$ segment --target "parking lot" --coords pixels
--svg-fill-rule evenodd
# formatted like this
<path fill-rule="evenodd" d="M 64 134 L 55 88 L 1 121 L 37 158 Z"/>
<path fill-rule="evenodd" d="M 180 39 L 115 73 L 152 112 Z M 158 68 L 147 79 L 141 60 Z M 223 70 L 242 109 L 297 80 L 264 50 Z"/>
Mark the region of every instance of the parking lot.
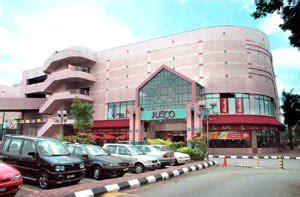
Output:
<path fill-rule="evenodd" d="M 16 197 L 23 197 L 23 196 L 38 192 L 43 191 L 45 191 L 37 185 L 38 184 L 32 181 L 29 181 L 25 180 L 23 186 L 22 184 L 22 189 L 17 193 Z M 90 178 L 88 178 L 86 177 L 77 184 L 78 185 L 80 185 L 88 183 L 96 183 L 101 181 L 103 180 L 97 180 Z M 130 176 L 134 177 L 138 174 L 132 173 L 127 173 L 123 176 L 126 177 L 130 177 Z M 70 185 L 63 184 L 59 186 L 54 187 L 57 188 L 67 187 Z M 110 179 L 111 179 L 112 182 L 114 178 L 115 177 L 110 177 L 112 178 L 108 178 L 105 180 Z M 166 166 L 165 169 L 169 168 L 169 166 Z M 54 188 L 53 186 L 52 190 Z M 143 174 L 142 172 L 141 174 Z"/>

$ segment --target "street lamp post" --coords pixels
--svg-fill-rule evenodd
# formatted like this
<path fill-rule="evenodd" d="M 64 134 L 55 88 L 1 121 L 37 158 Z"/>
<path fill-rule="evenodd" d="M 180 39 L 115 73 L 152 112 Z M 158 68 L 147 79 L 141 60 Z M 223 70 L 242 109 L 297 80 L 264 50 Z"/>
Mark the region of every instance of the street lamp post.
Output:
<path fill-rule="evenodd" d="M 205 103 L 204 102 L 200 102 L 199 105 L 201 109 L 201 114 L 199 114 L 199 118 L 201 116 L 206 118 L 206 148 L 207 146 L 206 151 L 206 157 L 208 161 L 209 159 L 208 153 L 209 147 L 209 122 L 210 114 L 210 110 L 212 110 L 212 113 L 215 106 L 216 108 L 216 102 L 211 102 L 210 104 L 210 108 L 206 107 Z"/>

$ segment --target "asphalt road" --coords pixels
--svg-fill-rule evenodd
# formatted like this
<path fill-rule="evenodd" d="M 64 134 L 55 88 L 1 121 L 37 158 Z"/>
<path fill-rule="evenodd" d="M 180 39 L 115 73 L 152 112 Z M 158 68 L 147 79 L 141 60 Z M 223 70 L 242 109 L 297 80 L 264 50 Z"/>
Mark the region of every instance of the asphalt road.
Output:
<path fill-rule="evenodd" d="M 233 197 L 250 197 L 257 196 L 255 197 L 265 196 L 280 197 L 284 196 L 289 197 L 300 196 L 300 160 L 285 160 L 285 169 L 278 169 L 278 160 L 260 160 L 261 168 L 247 168 L 235 167 L 232 165 L 242 164 L 255 165 L 256 161 L 254 160 L 238 159 L 230 159 L 228 162 L 230 166 L 226 168 L 224 167 L 217 167 L 187 174 L 170 180 L 149 185 L 132 190 L 126 190 L 113 196 L 139 196 L 146 197 L 150 196 L 169 197 L 169 196 L 176 197 L 176 196 L 195 197 L 203 196 L 208 197 L 228 196 Z M 221 163 L 222 163 L 222 159 L 216 159 Z M 109 194 L 106 196 L 110 196 L 113 194 Z"/>

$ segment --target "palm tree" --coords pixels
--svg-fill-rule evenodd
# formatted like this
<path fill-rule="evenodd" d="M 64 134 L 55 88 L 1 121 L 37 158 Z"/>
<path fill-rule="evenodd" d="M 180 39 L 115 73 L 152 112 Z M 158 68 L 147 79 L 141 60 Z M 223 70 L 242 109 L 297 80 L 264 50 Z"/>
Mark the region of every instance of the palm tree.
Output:
<path fill-rule="evenodd" d="M 293 88 L 291 91 L 287 92 L 284 90 L 282 93 L 282 105 L 281 107 L 283 111 L 284 121 L 285 125 L 287 125 L 288 131 L 290 149 L 293 150 L 294 148 L 293 141 L 293 137 L 292 130 L 293 126 L 295 126 L 300 118 L 300 111 L 299 113 L 300 107 L 300 95 L 294 94 L 293 93 Z"/>

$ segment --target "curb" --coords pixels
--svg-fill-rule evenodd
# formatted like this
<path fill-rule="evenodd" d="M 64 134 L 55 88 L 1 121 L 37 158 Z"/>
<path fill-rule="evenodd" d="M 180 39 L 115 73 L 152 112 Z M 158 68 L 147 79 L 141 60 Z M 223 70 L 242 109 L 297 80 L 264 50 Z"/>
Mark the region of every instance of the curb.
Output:
<path fill-rule="evenodd" d="M 233 159 L 257 159 L 257 156 L 236 156 L 232 155 L 230 156 L 226 156 L 228 158 Z M 279 159 L 279 156 L 258 156 L 259 159 Z M 225 156 L 225 155 L 209 155 L 209 158 L 224 158 Z M 291 159 L 300 160 L 300 157 L 296 157 L 284 156 L 283 159 Z"/>
<path fill-rule="evenodd" d="M 209 162 L 200 163 L 200 164 L 182 168 L 182 169 L 165 172 L 145 177 L 122 182 L 94 188 L 92 188 L 76 192 L 68 193 L 63 196 L 68 197 L 76 197 L 100 195 L 106 193 L 111 192 L 115 192 L 126 189 L 139 187 L 143 185 L 149 184 L 165 180 L 185 174 L 189 172 L 198 171 L 218 164 L 217 163 L 216 161 L 207 161 Z"/>

